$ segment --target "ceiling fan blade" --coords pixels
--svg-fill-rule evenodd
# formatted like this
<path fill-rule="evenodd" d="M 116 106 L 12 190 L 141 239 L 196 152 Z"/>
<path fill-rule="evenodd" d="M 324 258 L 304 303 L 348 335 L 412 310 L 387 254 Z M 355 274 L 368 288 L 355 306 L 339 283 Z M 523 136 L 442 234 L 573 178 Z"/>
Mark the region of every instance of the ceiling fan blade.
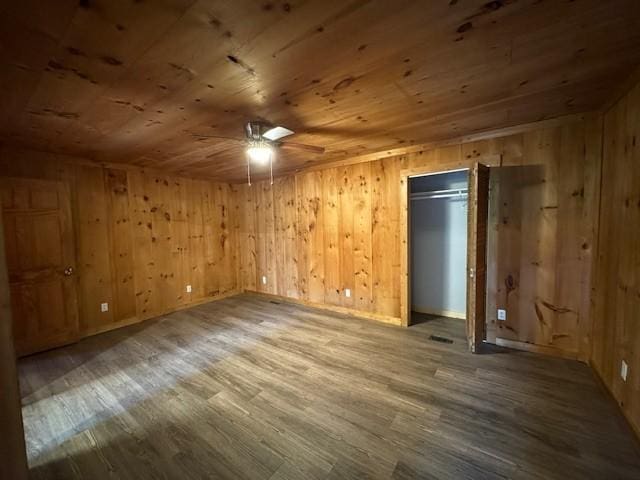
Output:
<path fill-rule="evenodd" d="M 262 137 L 267 139 L 271 141 L 276 141 L 287 136 L 294 134 L 294 132 L 286 128 L 279 126 L 271 128 L 262 134 Z"/>
<path fill-rule="evenodd" d="M 205 139 L 215 139 L 230 140 L 238 142 L 243 142 L 246 140 L 235 137 L 231 137 L 219 135 L 208 135 L 196 134 L 192 133 L 191 135 L 198 138 Z"/>
<path fill-rule="evenodd" d="M 282 148 L 290 149 L 303 150 L 311 153 L 322 154 L 325 152 L 325 148 L 311 145 L 297 143 L 287 142 L 283 142 L 278 145 Z"/>

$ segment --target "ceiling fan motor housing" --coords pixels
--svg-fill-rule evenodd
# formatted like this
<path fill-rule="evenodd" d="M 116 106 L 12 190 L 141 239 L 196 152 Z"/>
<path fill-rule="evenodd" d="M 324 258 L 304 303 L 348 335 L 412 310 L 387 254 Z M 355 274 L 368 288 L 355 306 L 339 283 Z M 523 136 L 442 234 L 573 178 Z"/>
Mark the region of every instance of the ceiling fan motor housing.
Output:
<path fill-rule="evenodd" d="M 250 143 L 261 143 L 274 144 L 283 138 L 294 134 L 293 131 L 281 126 L 274 126 L 268 122 L 258 121 L 252 121 L 247 123 L 245 127 L 247 139 Z"/>
<path fill-rule="evenodd" d="M 265 122 L 257 121 L 251 121 L 246 124 L 245 128 L 247 139 L 257 142 L 264 141 L 265 139 L 263 136 L 265 132 L 266 132 L 272 128 L 272 125 Z"/>

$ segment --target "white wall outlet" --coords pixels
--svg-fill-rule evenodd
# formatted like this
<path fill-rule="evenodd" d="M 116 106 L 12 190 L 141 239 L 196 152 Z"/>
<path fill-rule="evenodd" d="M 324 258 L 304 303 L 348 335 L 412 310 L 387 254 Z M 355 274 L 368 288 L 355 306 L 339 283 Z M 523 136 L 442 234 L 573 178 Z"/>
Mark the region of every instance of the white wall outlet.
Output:
<path fill-rule="evenodd" d="M 622 379 L 626 382 L 628 373 L 628 363 L 627 365 L 626 361 L 622 360 L 621 364 L 621 368 L 620 373 Z"/>
<path fill-rule="evenodd" d="M 186 287 L 186 291 L 187 293 L 191 293 L 192 291 L 192 287 L 191 285 L 187 285 Z"/>
<path fill-rule="evenodd" d="M 104 302 L 106 303 L 101 303 L 101 312 L 107 312 L 109 310 L 109 306 L 108 303 Z"/>
<path fill-rule="evenodd" d="M 504 309 L 498 309 L 497 312 L 497 319 L 501 321 L 506 321 L 506 310 Z"/>
<path fill-rule="evenodd" d="M 267 283 L 267 278 L 266 276 L 262 276 L 262 282 L 265 286 Z"/>
<path fill-rule="evenodd" d="M 345 295 L 347 298 L 351 297 L 351 290 L 347 288 L 347 289 L 344 290 Z"/>

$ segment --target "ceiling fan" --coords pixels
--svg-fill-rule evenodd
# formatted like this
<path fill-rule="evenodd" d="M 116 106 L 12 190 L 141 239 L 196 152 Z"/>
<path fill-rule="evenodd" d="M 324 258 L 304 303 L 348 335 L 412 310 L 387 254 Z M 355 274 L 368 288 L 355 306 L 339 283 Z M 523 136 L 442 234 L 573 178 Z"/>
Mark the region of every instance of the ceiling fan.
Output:
<path fill-rule="evenodd" d="M 275 149 L 280 148 L 296 150 L 301 150 L 312 153 L 319 154 L 324 153 L 325 149 L 320 147 L 281 140 L 295 133 L 293 131 L 281 126 L 275 126 L 263 121 L 250 121 L 245 126 L 245 139 L 215 135 L 207 135 L 193 134 L 193 136 L 200 138 L 214 138 L 237 141 L 246 144 L 248 184 L 251 185 L 251 176 L 250 174 L 251 162 L 263 165 L 269 163 L 271 184 L 273 184 L 273 164 Z"/>

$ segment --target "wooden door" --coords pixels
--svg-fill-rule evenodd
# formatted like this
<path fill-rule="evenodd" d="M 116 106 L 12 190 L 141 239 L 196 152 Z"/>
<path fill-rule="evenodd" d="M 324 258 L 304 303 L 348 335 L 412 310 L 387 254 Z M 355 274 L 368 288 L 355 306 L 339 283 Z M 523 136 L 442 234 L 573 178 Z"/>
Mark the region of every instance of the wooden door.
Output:
<path fill-rule="evenodd" d="M 28 480 L 28 473 L 21 405 L 17 374 L 15 351 L 12 330 L 12 319 L 10 305 L 9 285 L 4 248 L 2 221 L 0 209 L 0 432 L 0 479 Z"/>
<path fill-rule="evenodd" d="M 486 325 L 486 264 L 489 182 L 489 167 L 476 163 L 469 172 L 467 250 L 467 335 L 470 352 L 477 353 L 485 337 Z"/>
<path fill-rule="evenodd" d="M 30 179 L 5 178 L 0 180 L 7 266 L 8 271 L 15 346 L 18 355 L 25 355 L 75 341 L 79 335 L 75 269 L 74 240 L 71 220 L 70 197 L 67 185 L 61 182 Z"/>

